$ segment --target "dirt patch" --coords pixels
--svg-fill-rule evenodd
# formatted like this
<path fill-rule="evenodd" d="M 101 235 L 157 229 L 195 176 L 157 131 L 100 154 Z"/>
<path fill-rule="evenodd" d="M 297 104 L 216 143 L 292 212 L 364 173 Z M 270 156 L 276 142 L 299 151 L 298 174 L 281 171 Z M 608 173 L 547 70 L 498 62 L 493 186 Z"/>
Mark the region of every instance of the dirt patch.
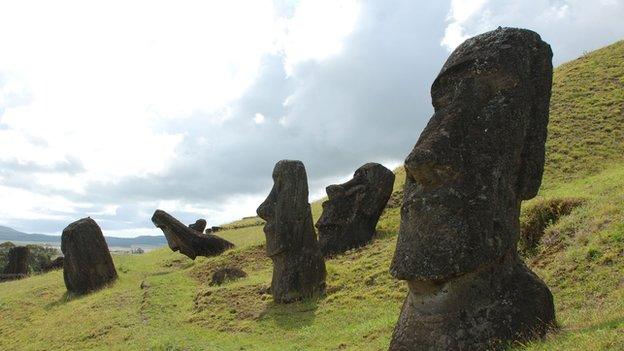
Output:
<path fill-rule="evenodd" d="M 194 300 L 193 315 L 189 321 L 195 323 L 208 326 L 222 332 L 234 332 L 245 331 L 245 323 L 240 323 L 243 321 L 253 321 L 262 317 L 267 307 L 272 301 L 268 287 L 260 284 L 235 287 L 235 289 L 226 287 L 212 288 L 203 289 L 198 292 Z"/>
<path fill-rule="evenodd" d="M 546 228 L 554 224 L 563 217 L 569 215 L 573 209 L 585 203 L 585 200 L 576 198 L 553 198 L 549 199 L 542 199 L 534 202 L 527 208 L 523 212 L 520 221 L 521 232 L 518 244 L 518 249 L 522 256 L 527 257 L 531 257 L 535 255 L 542 241 Z M 544 242 L 545 249 L 547 252 L 549 247 L 557 247 L 557 240 L 550 240 L 553 242 Z"/>
<path fill-rule="evenodd" d="M 251 272 L 261 270 L 271 266 L 271 260 L 266 256 L 264 245 L 260 245 L 240 250 L 234 250 L 228 251 L 219 256 L 211 258 L 200 264 L 196 265 L 191 269 L 189 274 L 194 278 L 200 282 L 210 282 L 213 274 L 218 270 L 227 267 L 237 267 L 247 272 Z"/>

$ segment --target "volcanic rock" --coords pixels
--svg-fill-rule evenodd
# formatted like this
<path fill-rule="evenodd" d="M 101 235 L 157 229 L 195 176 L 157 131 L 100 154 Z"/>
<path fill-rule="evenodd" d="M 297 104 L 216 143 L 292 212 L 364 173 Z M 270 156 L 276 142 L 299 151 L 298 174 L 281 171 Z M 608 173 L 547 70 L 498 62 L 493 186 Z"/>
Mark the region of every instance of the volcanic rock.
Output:
<path fill-rule="evenodd" d="M 507 343 L 541 337 L 554 325 L 555 317 L 552 295 L 543 281 L 529 270 L 518 257 L 520 203 L 535 196 L 541 186 L 552 79 L 552 50 L 535 32 L 520 29 L 501 28 L 467 40 L 452 53 L 433 84 L 431 94 L 435 112 L 405 162 L 406 178 L 399 236 L 390 272 L 396 278 L 408 281 L 409 291 L 391 341 L 390 350 L 469 350 L 500 349 Z"/>
<path fill-rule="evenodd" d="M 324 260 L 320 251 L 313 225 L 311 211 L 308 201 L 308 189 L 306 169 L 301 161 L 283 160 L 277 163 L 273 172 L 274 185 L 266 200 L 258 207 L 257 214 L 266 221 L 264 228 L 266 239 L 266 252 L 273 262 L 273 273 L 271 287 L 271 291 L 274 301 L 280 303 L 288 303 L 304 298 L 312 297 L 324 292 L 326 271 Z"/>
<path fill-rule="evenodd" d="M 61 250 L 64 255 L 63 264 L 65 284 L 69 292 L 77 294 L 83 294 L 100 288 L 116 279 L 117 275 L 108 247 L 101 230 L 97 223 L 92 218 L 83 218 L 67 226 L 63 231 L 61 239 Z"/>
<path fill-rule="evenodd" d="M 200 233 L 203 233 L 206 227 L 207 223 L 205 219 L 199 219 L 194 223 L 189 225 L 188 227 Z"/>
<path fill-rule="evenodd" d="M 323 212 L 316 224 L 319 235 L 319 241 L 321 252 L 325 255 L 340 253 L 367 244 L 373 237 L 377 223 L 392 193 L 395 176 L 393 172 L 378 163 L 367 163 L 355 171 L 354 177 L 346 183 L 327 186 L 326 191 L 329 199 L 323 203 Z"/>
<path fill-rule="evenodd" d="M 160 210 L 156 210 L 151 219 L 154 225 L 162 230 L 167 240 L 170 249 L 181 253 L 194 260 L 198 256 L 203 256 L 208 257 L 218 255 L 226 250 L 234 247 L 234 245 L 228 241 L 217 236 L 208 234 L 202 234 L 186 226 L 165 211 Z"/>
<path fill-rule="evenodd" d="M 28 260 L 30 255 L 30 251 L 28 247 L 22 246 L 17 246 L 10 248 L 8 254 L 8 263 L 3 272 L 1 276 L 1 280 L 11 280 L 25 278 L 28 274 Z"/>
<path fill-rule="evenodd" d="M 235 267 L 223 267 L 214 272 L 212 276 L 210 285 L 219 285 L 223 284 L 227 280 L 234 280 L 246 277 L 247 275 L 242 269 Z"/>

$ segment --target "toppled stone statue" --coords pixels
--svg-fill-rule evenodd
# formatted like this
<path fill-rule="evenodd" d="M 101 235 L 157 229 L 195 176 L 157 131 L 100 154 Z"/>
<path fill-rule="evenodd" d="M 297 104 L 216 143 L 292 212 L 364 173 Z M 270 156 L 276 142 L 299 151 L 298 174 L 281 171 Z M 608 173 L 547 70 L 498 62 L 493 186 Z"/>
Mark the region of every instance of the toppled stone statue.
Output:
<path fill-rule="evenodd" d="M 67 226 L 63 231 L 61 239 L 61 250 L 64 255 L 63 264 L 64 272 L 63 270 L 65 284 L 69 292 L 77 294 L 82 294 L 96 290 L 113 281 L 117 278 L 117 273 L 105 239 L 99 226 L 94 220 L 88 217 L 74 222 Z"/>
<path fill-rule="evenodd" d="M 223 267 L 214 272 L 212 276 L 210 285 L 222 285 L 226 281 L 230 280 L 234 280 L 246 277 L 247 275 L 242 269 L 235 267 Z"/>
<path fill-rule="evenodd" d="M 226 250 L 234 247 L 234 245 L 228 241 L 215 235 L 203 234 L 192 229 L 183 224 L 166 212 L 161 210 L 156 210 L 151 219 L 154 225 L 162 230 L 165 236 L 169 246 L 172 251 L 177 251 L 194 260 L 198 256 L 204 256 L 206 257 L 218 255 Z"/>
<path fill-rule="evenodd" d="M 501 349 L 507 342 L 522 341 L 543 336 L 555 323 L 553 299 L 548 287 L 518 257 L 516 246 L 519 235 L 520 202 L 535 196 L 540 186 L 543 170 L 552 79 L 552 51 L 536 32 L 521 29 L 500 28 L 465 41 L 451 54 L 432 86 L 432 98 L 435 112 L 405 162 L 406 178 L 399 236 L 390 272 L 393 276 L 408 282 L 409 291 L 393 334 L 390 350 L 470 350 Z"/>
<path fill-rule="evenodd" d="M 267 198 L 257 209 L 257 214 L 266 221 L 264 232 L 266 236 L 266 252 L 273 262 L 273 273 L 271 287 L 271 291 L 274 301 L 280 303 L 287 303 L 317 295 L 323 293 L 325 288 L 325 263 L 319 248 L 312 220 L 311 210 L 308 200 L 308 188 L 306 171 L 302 161 L 282 160 L 276 164 L 273 173 L 274 186 Z"/>
<path fill-rule="evenodd" d="M 43 270 L 44 272 L 48 272 L 49 271 L 63 268 L 64 262 L 64 258 L 63 256 L 59 256 L 50 262 Z"/>
<path fill-rule="evenodd" d="M 205 219 L 199 219 L 194 223 L 189 225 L 188 227 L 200 233 L 203 233 L 206 227 L 207 223 Z"/>
<path fill-rule="evenodd" d="M 205 230 L 205 234 L 208 234 L 215 233 L 221 230 L 223 228 L 218 226 L 217 226 L 213 226 L 209 228 L 206 228 Z"/>
<path fill-rule="evenodd" d="M 362 246 L 368 243 L 375 233 L 377 223 L 392 193 L 395 176 L 393 172 L 378 163 L 367 163 L 355 171 L 354 177 L 346 183 L 337 185 L 331 185 L 326 188 L 328 200 L 322 203 L 323 212 L 316 224 L 319 234 L 319 242 L 321 251 L 324 255 L 328 255 L 345 252 L 350 249 Z"/>
<path fill-rule="evenodd" d="M 0 280 L 11 280 L 25 278 L 28 274 L 28 260 L 30 255 L 30 251 L 28 247 L 22 246 L 11 247 L 8 253 L 8 264 L 4 269 Z"/>

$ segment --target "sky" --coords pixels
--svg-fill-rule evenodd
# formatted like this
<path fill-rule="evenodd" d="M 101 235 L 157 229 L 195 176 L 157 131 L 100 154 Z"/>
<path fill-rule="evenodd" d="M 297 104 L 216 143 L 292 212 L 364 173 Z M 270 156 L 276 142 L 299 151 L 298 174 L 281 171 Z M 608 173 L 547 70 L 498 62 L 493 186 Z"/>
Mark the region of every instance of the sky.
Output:
<path fill-rule="evenodd" d="M 279 159 L 302 159 L 308 172 L 311 201 L 323 196 L 325 186 L 347 180 L 361 164 L 377 161 L 391 168 L 401 165 L 432 113 L 429 90 L 446 57 L 465 39 L 501 26 L 522 27 L 537 31 L 553 48 L 555 66 L 624 38 L 624 0 L 543 0 L 359 1 L 355 0 L 101 1 L 0 1 L 0 224 L 25 232 L 59 235 L 67 224 L 89 215 L 99 223 L 106 235 L 126 237 L 161 234 L 149 221 L 155 208 L 166 210 L 187 224 L 203 217 L 213 226 L 252 215 L 272 187 L 271 171 Z"/>

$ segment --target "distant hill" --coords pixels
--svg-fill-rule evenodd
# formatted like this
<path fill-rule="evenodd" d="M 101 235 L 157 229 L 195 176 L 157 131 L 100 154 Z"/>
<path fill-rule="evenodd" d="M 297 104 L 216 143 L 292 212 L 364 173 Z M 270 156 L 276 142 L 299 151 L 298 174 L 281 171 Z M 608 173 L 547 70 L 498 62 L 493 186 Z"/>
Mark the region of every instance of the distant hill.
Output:
<path fill-rule="evenodd" d="M 54 245 L 56 244 L 60 245 L 61 238 L 60 236 L 37 234 L 29 234 L 21 232 L 5 226 L 0 226 L 0 242 L 11 241 L 24 241 L 38 243 L 46 243 Z M 132 238 L 124 238 L 105 236 L 105 239 L 109 247 L 125 247 L 145 245 L 154 246 L 160 246 L 168 244 L 164 236 L 139 236 Z"/>

